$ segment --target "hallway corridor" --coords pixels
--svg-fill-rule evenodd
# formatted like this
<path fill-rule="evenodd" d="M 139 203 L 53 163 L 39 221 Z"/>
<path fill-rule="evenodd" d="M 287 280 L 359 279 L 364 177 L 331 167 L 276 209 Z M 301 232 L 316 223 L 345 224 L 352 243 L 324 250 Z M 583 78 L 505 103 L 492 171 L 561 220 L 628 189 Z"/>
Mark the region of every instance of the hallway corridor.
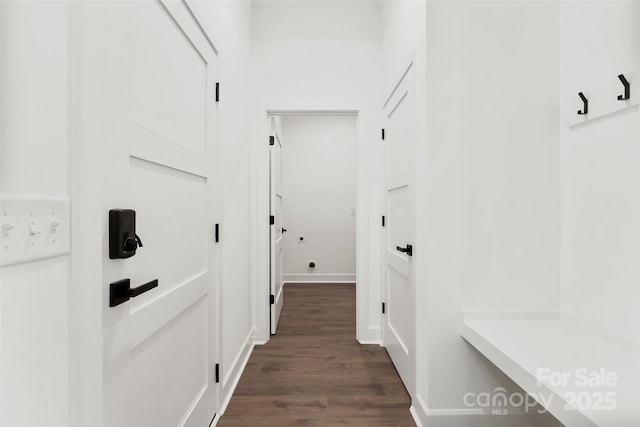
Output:
<path fill-rule="evenodd" d="M 255 348 L 226 411 L 218 425 L 222 427 L 244 426 L 415 426 L 409 411 L 410 399 L 384 348 L 374 345 L 360 345 L 355 338 L 355 285 L 287 285 L 285 289 L 285 303 L 277 334 L 266 345 Z"/>

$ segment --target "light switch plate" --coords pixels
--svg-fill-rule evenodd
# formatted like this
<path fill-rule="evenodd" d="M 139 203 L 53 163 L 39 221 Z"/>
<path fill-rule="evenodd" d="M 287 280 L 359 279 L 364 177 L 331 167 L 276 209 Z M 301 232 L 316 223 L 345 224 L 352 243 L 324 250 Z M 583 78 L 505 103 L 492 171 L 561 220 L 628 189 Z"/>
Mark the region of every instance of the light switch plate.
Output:
<path fill-rule="evenodd" d="M 64 255 L 70 253 L 70 198 L 58 197 L 16 196 L 1 196 L 0 201 L 0 266 L 6 266 L 24 263 Z"/>

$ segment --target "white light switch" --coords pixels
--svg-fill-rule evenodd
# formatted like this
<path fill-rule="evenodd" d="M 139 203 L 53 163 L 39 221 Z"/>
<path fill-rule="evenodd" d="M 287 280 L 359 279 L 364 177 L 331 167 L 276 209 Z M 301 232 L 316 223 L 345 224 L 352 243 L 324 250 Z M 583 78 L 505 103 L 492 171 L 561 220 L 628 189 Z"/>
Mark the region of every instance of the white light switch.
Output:
<path fill-rule="evenodd" d="M 51 234 L 56 234 L 57 232 L 57 228 L 61 223 L 62 222 L 56 219 L 52 219 L 50 223 L 50 230 Z"/>
<path fill-rule="evenodd" d="M 7 222 L 2 224 L 2 237 L 4 238 L 8 238 L 10 235 L 12 229 L 15 228 L 15 224 Z"/>
<path fill-rule="evenodd" d="M 5 266 L 19 264 L 64 255 L 70 253 L 70 198 L 56 197 L 18 196 L 3 196 L 0 200 L 0 220 L 2 224 L 2 230 L 0 252 L 0 265 Z"/>
<path fill-rule="evenodd" d="M 36 227 L 35 223 L 30 223 L 29 226 L 29 232 L 31 236 L 35 236 L 40 234 L 42 232 Z"/>

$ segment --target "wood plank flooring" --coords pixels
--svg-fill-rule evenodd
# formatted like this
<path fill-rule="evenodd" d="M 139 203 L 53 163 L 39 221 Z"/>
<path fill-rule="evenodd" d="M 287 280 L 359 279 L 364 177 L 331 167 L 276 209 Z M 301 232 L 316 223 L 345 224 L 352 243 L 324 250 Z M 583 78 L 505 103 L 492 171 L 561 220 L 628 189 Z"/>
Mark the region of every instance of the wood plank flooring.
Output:
<path fill-rule="evenodd" d="M 355 339 L 355 285 L 299 285 L 285 285 L 285 302 L 277 334 L 265 345 L 256 347 L 240 380 L 237 388 L 218 426 L 223 427 L 278 426 L 415 426 L 409 411 L 410 399 L 384 348 L 374 345 L 360 345 Z"/>

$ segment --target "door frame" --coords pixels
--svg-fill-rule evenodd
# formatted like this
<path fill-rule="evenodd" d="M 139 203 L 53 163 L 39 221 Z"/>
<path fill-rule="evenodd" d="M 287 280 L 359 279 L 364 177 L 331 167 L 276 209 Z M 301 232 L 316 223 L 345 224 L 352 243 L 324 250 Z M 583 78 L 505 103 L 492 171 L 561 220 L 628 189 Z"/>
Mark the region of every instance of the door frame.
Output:
<path fill-rule="evenodd" d="M 379 218 L 380 207 L 379 176 L 380 149 L 379 138 L 373 137 L 373 130 L 378 128 L 379 120 L 370 117 L 368 104 L 361 102 L 334 103 L 291 102 L 267 102 L 257 105 L 255 114 L 253 146 L 250 151 L 251 177 L 251 209 L 255 214 L 251 232 L 251 242 L 252 288 L 253 292 L 252 309 L 255 344 L 264 344 L 270 340 L 269 305 L 269 244 L 270 240 L 269 227 L 269 153 L 270 117 L 275 116 L 326 115 L 338 115 L 353 116 L 356 120 L 356 210 L 358 214 L 356 218 L 356 338 L 362 344 L 380 344 L 380 315 L 374 314 L 381 298 L 380 292 L 375 290 L 380 284 L 379 270 L 370 257 L 379 255 L 370 247 L 378 247 L 377 235 L 369 230 L 373 218 Z M 376 267 L 371 269 L 373 263 Z"/>
<path fill-rule="evenodd" d="M 79 64 L 79 40 L 82 31 L 79 16 L 84 5 L 80 2 L 69 2 L 69 12 L 69 162 L 69 178 L 71 205 L 71 261 L 69 293 L 69 356 L 70 371 L 69 388 L 70 395 L 69 422 L 70 426 L 93 425 L 99 426 L 103 424 L 103 306 L 109 300 L 102 282 L 102 218 L 102 194 L 95 189 L 101 188 L 102 159 L 102 148 L 91 135 L 92 127 L 82 120 L 81 109 L 82 95 Z"/>

